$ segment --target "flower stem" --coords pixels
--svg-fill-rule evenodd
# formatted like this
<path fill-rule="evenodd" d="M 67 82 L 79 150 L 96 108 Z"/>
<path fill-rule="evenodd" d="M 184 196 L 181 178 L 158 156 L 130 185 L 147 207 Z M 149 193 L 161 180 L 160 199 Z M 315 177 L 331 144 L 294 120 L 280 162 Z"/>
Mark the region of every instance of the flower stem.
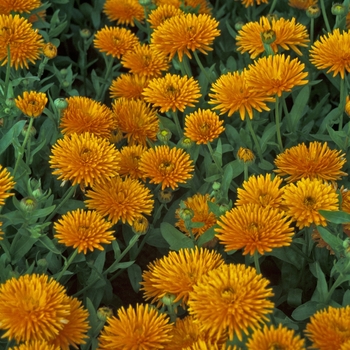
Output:
<path fill-rule="evenodd" d="M 321 9 L 323 18 L 326 28 L 327 32 L 331 32 L 333 30 L 331 30 L 329 22 L 327 16 L 325 7 L 324 0 L 320 0 Z"/>
<path fill-rule="evenodd" d="M 7 98 L 9 83 L 11 67 L 11 58 L 10 47 L 8 44 L 7 49 L 7 56 L 6 73 L 5 77 L 4 92 L 4 96 L 5 100 Z"/>
<path fill-rule="evenodd" d="M 211 156 L 211 157 L 220 173 L 224 172 L 223 171 L 222 168 L 218 163 L 215 157 L 214 156 L 214 152 L 210 143 L 211 142 L 207 142 L 207 146 L 209 150 L 209 152 Z"/>
<path fill-rule="evenodd" d="M 314 41 L 314 18 L 311 18 L 310 23 L 310 45 L 312 45 Z"/>
<path fill-rule="evenodd" d="M 346 101 L 346 88 L 345 83 L 346 77 L 343 78 L 345 79 L 341 79 L 340 82 L 340 93 L 339 112 L 340 112 L 339 119 L 339 124 L 338 129 L 339 131 L 342 130 L 343 126 L 343 118 Z"/>
<path fill-rule="evenodd" d="M 248 170 L 248 165 L 245 161 L 243 164 L 244 172 L 244 180 L 247 181 L 249 177 Z"/>
<path fill-rule="evenodd" d="M 273 1 L 270 8 L 269 12 L 270 14 L 273 13 L 274 10 L 276 6 L 277 2 L 277 0 L 273 0 Z"/>
<path fill-rule="evenodd" d="M 110 83 L 112 79 L 112 74 L 114 59 L 114 57 L 105 56 L 106 65 L 106 69 L 104 79 L 105 82 L 100 89 L 99 93 L 97 95 L 96 100 L 98 101 L 102 101 L 104 98 L 106 92 L 110 85 Z"/>
<path fill-rule="evenodd" d="M 194 51 L 193 54 L 197 63 L 201 70 L 207 79 L 210 84 L 212 80 L 207 71 L 202 64 L 198 55 L 196 51 Z"/>
<path fill-rule="evenodd" d="M 180 138 L 183 136 L 182 129 L 180 125 L 179 119 L 177 113 L 177 111 L 171 111 L 171 113 L 174 123 L 175 123 L 179 139 Z"/>
<path fill-rule="evenodd" d="M 245 117 L 247 124 L 248 128 L 252 137 L 259 156 L 260 160 L 263 160 L 263 157 L 261 148 L 256 135 L 252 126 L 251 120 L 248 116 L 246 119 Z"/>
<path fill-rule="evenodd" d="M 277 139 L 279 147 L 280 152 L 282 153 L 283 151 L 283 147 L 281 134 L 280 125 L 280 115 L 279 110 L 280 106 L 279 103 L 279 99 L 278 95 L 276 95 L 275 106 L 275 120 L 277 131 Z"/>
<path fill-rule="evenodd" d="M 180 70 L 183 72 L 185 72 L 185 75 L 189 76 L 187 77 L 192 77 L 192 72 L 190 67 L 189 62 L 187 55 L 184 55 L 181 62 L 179 61 L 180 66 L 181 66 L 184 68 Z"/>
<path fill-rule="evenodd" d="M 78 248 L 76 248 L 68 259 L 65 263 L 63 268 L 60 272 L 58 276 L 55 278 L 57 282 L 58 282 L 67 270 L 68 268 L 74 260 L 78 253 Z"/>
<path fill-rule="evenodd" d="M 261 274 L 261 271 L 259 261 L 259 253 L 256 251 L 255 251 L 253 256 L 254 258 L 254 263 L 256 270 L 258 274 Z"/>

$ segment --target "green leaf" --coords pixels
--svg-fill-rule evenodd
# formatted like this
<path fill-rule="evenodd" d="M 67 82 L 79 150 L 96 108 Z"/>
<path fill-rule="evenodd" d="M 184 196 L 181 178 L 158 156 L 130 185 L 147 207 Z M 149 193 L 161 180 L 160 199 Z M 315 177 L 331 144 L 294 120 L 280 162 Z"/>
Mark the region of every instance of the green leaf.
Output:
<path fill-rule="evenodd" d="M 316 301 L 307 301 L 307 302 L 303 304 L 298 307 L 293 311 L 291 317 L 298 321 L 303 321 L 307 319 L 313 315 L 319 310 L 327 306 Z"/>
<path fill-rule="evenodd" d="M 326 300 L 328 292 L 328 288 L 325 275 L 320 266 L 318 262 L 314 262 L 313 264 L 310 264 L 310 269 L 311 271 L 317 279 L 317 285 L 311 300 L 320 302 L 324 302 Z"/>
<path fill-rule="evenodd" d="M 2 154 L 9 146 L 13 141 L 21 132 L 26 122 L 25 120 L 21 120 L 12 126 L 10 130 L 5 133 L 7 134 L 2 135 L 0 134 L 1 135 L 0 140 L 0 154 Z"/>
<path fill-rule="evenodd" d="M 25 236 L 21 234 L 21 230 L 17 231 L 17 235 L 21 235 L 19 239 L 14 239 L 12 245 L 11 243 L 10 251 L 12 263 L 14 264 L 16 263 L 26 255 L 36 242 L 37 242 L 38 238 L 28 237 L 30 236 Z"/>
<path fill-rule="evenodd" d="M 271 163 L 265 160 L 262 160 L 258 165 L 260 169 L 268 171 L 271 171 L 275 166 Z"/>
<path fill-rule="evenodd" d="M 262 152 L 264 152 L 266 149 L 268 141 L 276 134 L 277 128 L 275 123 L 270 123 L 264 130 L 264 132 L 260 140 L 260 143 Z"/>
<path fill-rule="evenodd" d="M 154 228 L 149 232 L 148 232 L 146 237 L 148 245 L 159 248 L 169 248 L 169 244 L 167 243 L 163 237 L 159 228 L 155 229 Z"/>
<path fill-rule="evenodd" d="M 47 236 L 41 236 L 38 241 L 39 244 L 39 242 L 50 251 L 55 254 L 61 254 L 61 253 L 57 248 L 53 242 L 54 241 L 50 240 Z"/>
<path fill-rule="evenodd" d="M 301 305 L 302 301 L 302 296 L 303 290 L 298 288 L 288 289 L 287 301 L 288 305 L 292 306 L 293 307 L 297 307 Z"/>
<path fill-rule="evenodd" d="M 346 149 L 346 144 L 345 146 L 347 135 L 342 130 L 336 131 L 328 125 L 326 125 L 327 130 L 333 142 L 341 149 Z"/>
<path fill-rule="evenodd" d="M 165 240 L 169 243 L 170 247 L 171 250 L 175 250 L 177 251 L 183 248 L 194 248 L 194 244 L 192 240 L 183 233 L 178 230 L 173 226 L 167 222 L 163 222 L 160 226 L 161 233 Z"/>
<path fill-rule="evenodd" d="M 290 127 L 289 133 L 290 132 L 296 132 L 298 128 L 298 123 L 305 113 L 306 107 L 309 100 L 310 93 L 310 89 L 311 90 L 309 85 L 305 85 L 300 91 L 297 96 L 293 104 L 293 106 L 288 116 L 286 117 L 288 118 L 287 123 Z"/>
<path fill-rule="evenodd" d="M 216 233 L 215 230 L 215 228 L 218 226 L 213 226 L 207 230 L 198 238 L 197 242 L 199 247 L 201 247 L 206 243 L 210 241 L 214 238 Z"/>
<path fill-rule="evenodd" d="M 234 176 L 234 170 L 236 169 L 232 164 L 233 162 L 230 163 L 226 165 L 224 169 L 224 172 L 221 184 L 221 192 L 224 198 L 228 198 L 228 193 L 231 182 L 233 180 Z"/>
<path fill-rule="evenodd" d="M 135 261 L 129 261 L 125 262 L 116 262 L 111 265 L 108 269 L 108 272 L 112 273 L 113 272 L 117 271 L 119 269 L 126 269 L 133 265 Z"/>
<path fill-rule="evenodd" d="M 141 286 L 142 276 L 142 271 L 139 265 L 135 264 L 133 264 L 127 268 L 129 279 L 134 291 L 137 293 L 139 292 Z"/>
<path fill-rule="evenodd" d="M 319 210 L 319 212 L 326 220 L 336 224 L 350 223 L 350 214 L 342 211 L 335 211 Z"/>

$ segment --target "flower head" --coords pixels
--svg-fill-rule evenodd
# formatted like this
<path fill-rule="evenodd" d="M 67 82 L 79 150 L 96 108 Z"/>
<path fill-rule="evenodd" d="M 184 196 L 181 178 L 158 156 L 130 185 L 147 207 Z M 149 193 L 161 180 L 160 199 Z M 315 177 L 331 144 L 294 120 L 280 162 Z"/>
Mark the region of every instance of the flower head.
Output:
<path fill-rule="evenodd" d="M 315 41 L 310 51 L 310 61 L 319 69 L 328 69 L 327 73 L 333 72 L 333 77 L 339 74 L 343 80 L 345 76 L 345 72 L 350 72 L 350 31 L 345 31 L 341 33 L 338 28 L 331 33 L 321 36 L 319 40 Z"/>
<path fill-rule="evenodd" d="M 120 220 L 124 223 L 127 222 L 131 225 L 137 216 L 144 214 L 146 215 L 150 215 L 153 209 L 154 202 L 150 190 L 137 180 L 129 178 L 123 179 L 119 177 L 115 177 L 101 183 L 94 185 L 92 190 L 87 191 L 86 195 L 88 199 L 85 201 L 87 208 L 95 210 L 103 216 L 108 216 L 108 219 L 114 224 Z"/>
<path fill-rule="evenodd" d="M 241 1 L 243 5 L 247 8 L 254 5 L 255 4 L 260 5 L 264 3 L 267 4 L 268 2 L 268 0 L 243 0 Z"/>
<path fill-rule="evenodd" d="M 307 10 L 309 7 L 317 4 L 318 0 L 289 0 L 288 5 L 295 8 L 303 10 Z"/>
<path fill-rule="evenodd" d="M 278 349 L 303 350 L 305 349 L 305 340 L 300 338 L 300 336 L 295 334 L 294 330 L 290 330 L 287 328 L 282 326 L 280 323 L 277 328 L 273 326 L 269 327 L 265 324 L 263 330 L 259 329 L 254 331 L 251 337 L 247 343 L 247 350 L 268 350 L 272 348 Z"/>
<path fill-rule="evenodd" d="M 160 112 L 166 112 L 170 110 L 174 111 L 178 110 L 182 112 L 188 106 L 193 108 L 201 96 L 198 82 L 191 77 L 176 75 L 168 73 L 164 77 L 152 79 L 144 90 L 143 94 L 145 101 L 151 103 L 155 107 L 160 107 Z"/>
<path fill-rule="evenodd" d="M 29 117 L 35 118 L 41 115 L 44 109 L 46 104 L 48 101 L 46 94 L 41 92 L 31 91 L 30 92 L 24 91 L 23 96 L 24 97 L 18 96 L 15 101 L 17 108 L 19 108 L 23 114 L 24 114 Z"/>
<path fill-rule="evenodd" d="M 53 43 L 49 42 L 43 46 L 43 53 L 46 58 L 51 59 L 52 59 L 57 56 L 57 48 Z"/>
<path fill-rule="evenodd" d="M 209 51 L 213 50 L 211 46 L 215 38 L 220 35 L 220 30 L 217 29 L 219 23 L 212 17 L 206 14 L 195 15 L 197 14 L 188 13 L 172 17 L 165 21 L 156 28 L 152 34 L 151 39 L 151 44 L 157 49 L 167 55 L 169 55 L 169 61 L 177 54 L 181 62 L 184 54 L 190 58 L 192 57 L 190 51 L 194 51 L 197 50 L 206 55 L 208 50 Z"/>
<path fill-rule="evenodd" d="M 34 10 L 40 7 L 41 5 L 41 1 L 39 0 L 2 0 L 0 3 L 0 14 L 5 15 L 10 15 L 12 11 L 13 12 L 22 13 L 29 13 Z"/>
<path fill-rule="evenodd" d="M 350 95 L 346 96 L 345 112 L 349 118 L 350 116 L 350 96 L 348 96 Z"/>
<path fill-rule="evenodd" d="M 9 350 L 59 350 L 61 349 L 57 346 L 49 344 L 47 341 L 43 340 L 37 340 L 35 341 L 28 341 L 19 345 L 20 346 L 15 346 L 8 349 Z"/>
<path fill-rule="evenodd" d="M 198 144 L 205 144 L 212 141 L 217 138 L 225 129 L 222 125 L 224 120 L 220 120 L 217 114 L 208 109 L 203 110 L 199 108 L 198 110 L 186 116 L 185 120 L 184 135 L 188 137 L 193 141 L 194 141 Z"/>
<path fill-rule="evenodd" d="M 0 165 L 0 206 L 3 206 L 5 203 L 5 199 L 9 197 L 14 195 L 14 193 L 9 193 L 8 191 L 13 189 L 15 184 L 14 179 L 8 171 Z"/>
<path fill-rule="evenodd" d="M 197 248 L 193 249 L 181 249 L 177 252 L 171 250 L 168 255 L 149 264 L 147 270 L 143 272 L 143 277 L 142 288 L 146 300 L 152 299 L 152 303 L 157 303 L 159 307 L 162 303 L 163 296 L 170 295 L 174 296 L 173 303 L 181 301 L 182 305 L 187 305 L 189 294 L 200 280 L 202 276 L 208 273 L 209 271 L 218 267 L 224 263 L 222 256 L 214 251 L 210 251 L 205 248 Z"/>
<path fill-rule="evenodd" d="M 117 25 L 128 25 L 135 26 L 135 19 L 139 22 L 143 21 L 145 17 L 144 9 L 138 0 L 106 0 L 103 9 L 103 11 L 107 16 L 110 21 L 117 21 Z"/>
<path fill-rule="evenodd" d="M 253 64 L 249 65 L 249 69 L 246 75 L 247 84 L 255 91 L 264 91 L 269 95 L 276 95 L 281 96 L 283 92 L 289 92 L 296 86 L 304 85 L 308 83 L 308 80 L 303 79 L 307 77 L 308 73 L 304 71 L 305 65 L 296 58 L 291 60 L 289 55 L 287 57 L 283 54 L 278 54 L 273 56 L 263 57 L 259 59 Z"/>
<path fill-rule="evenodd" d="M 238 150 L 237 155 L 237 159 L 242 162 L 245 163 L 250 163 L 254 161 L 255 160 L 255 156 L 253 152 L 249 148 L 241 147 Z"/>
<path fill-rule="evenodd" d="M 210 99 L 208 103 L 218 105 L 212 108 L 215 110 L 220 110 L 220 114 L 228 113 L 229 116 L 238 111 L 243 121 L 248 113 L 249 119 L 253 119 L 253 109 L 262 112 L 263 110 L 268 111 L 271 109 L 266 105 L 266 102 L 273 102 L 274 98 L 268 96 L 263 90 L 257 91 L 251 89 L 247 84 L 246 79 L 247 71 L 245 70 L 242 72 L 230 72 L 219 77 L 216 82 L 213 83 L 209 95 Z"/>
<path fill-rule="evenodd" d="M 127 29 L 119 27 L 110 27 L 106 26 L 95 34 L 94 45 L 98 50 L 114 57 L 120 59 L 122 55 L 128 51 L 133 49 L 139 43 L 138 39 L 134 33 Z"/>
<path fill-rule="evenodd" d="M 111 85 L 109 89 L 111 98 L 118 98 L 123 97 L 129 99 L 141 99 L 143 98 L 142 94 L 143 90 L 148 84 L 149 78 L 145 76 L 141 76 L 133 74 L 123 73 L 117 78 L 113 80 Z"/>
<path fill-rule="evenodd" d="M 171 5 L 180 8 L 180 6 L 184 6 L 185 8 L 189 8 L 190 13 L 191 12 L 196 9 L 196 13 L 203 14 L 211 14 L 211 6 L 208 0 L 153 0 L 154 2 L 157 6 L 166 5 Z"/>
<path fill-rule="evenodd" d="M 155 9 L 151 11 L 149 15 L 147 20 L 150 24 L 150 28 L 154 29 L 156 28 L 166 20 L 172 17 L 180 15 L 184 13 L 181 9 L 171 4 L 165 4 L 159 6 Z"/>
<path fill-rule="evenodd" d="M 1 66 L 7 64 L 8 56 L 8 47 L 10 52 L 10 66 L 16 69 L 25 67 L 29 69 L 28 62 L 35 63 L 36 60 L 40 58 L 41 51 L 43 46 L 43 38 L 37 31 L 32 28 L 32 24 L 28 22 L 28 20 L 21 16 L 17 15 L 0 15 L 0 61 L 2 61 Z"/>
<path fill-rule="evenodd" d="M 67 246 L 71 246 L 78 249 L 78 253 L 83 251 L 85 255 L 88 250 L 92 251 L 96 248 L 100 250 L 104 249 L 101 243 L 110 244 L 115 238 L 113 235 L 114 231 L 110 230 L 113 225 L 104 219 L 101 215 L 94 211 L 86 211 L 78 209 L 64 215 L 54 224 L 55 236 L 58 240 L 58 242 Z"/>
<path fill-rule="evenodd" d="M 326 226 L 327 224 L 326 219 L 317 211 L 322 210 L 338 210 L 338 196 L 333 186 L 318 179 L 303 178 L 295 183 L 291 183 L 284 187 L 284 191 L 282 205 L 287 206 L 287 214 L 292 217 L 296 224 L 300 229 L 306 226 L 308 227 L 312 224 Z"/>
<path fill-rule="evenodd" d="M 79 135 L 75 133 L 71 135 L 65 135 L 63 139 L 58 140 L 52 148 L 52 154 L 49 161 L 51 169 L 54 169 L 53 174 L 58 175 L 58 179 L 66 181 L 72 181 L 72 185 L 79 184 L 83 186 L 90 186 L 101 181 L 106 178 L 112 177 L 118 175 L 120 156 L 119 151 L 107 140 L 86 132 Z"/>
<path fill-rule="evenodd" d="M 308 147 L 303 143 L 286 150 L 277 156 L 275 163 L 278 169 L 274 171 L 279 175 L 282 176 L 290 175 L 285 179 L 289 182 L 294 182 L 302 178 L 316 178 L 329 181 L 334 180 L 340 180 L 342 176 L 346 176 L 348 174 L 340 170 L 346 162 L 345 154 L 340 151 L 332 150 L 328 147 L 327 142 L 322 143 L 316 141 L 310 143 Z"/>
<path fill-rule="evenodd" d="M 103 329 L 99 339 L 99 349 L 104 350 L 130 350 L 141 349 L 145 350 L 162 349 L 171 342 L 171 337 L 170 333 L 173 325 L 169 324 L 167 315 L 163 313 L 159 313 L 158 310 L 149 305 L 137 304 L 135 309 L 130 305 L 126 310 L 123 306 L 118 310 L 117 317 L 111 317 L 107 319 L 108 324 Z"/>
<path fill-rule="evenodd" d="M 120 163 L 120 168 L 119 172 L 120 176 L 128 176 L 134 179 L 142 179 L 145 177 L 140 168 L 140 161 L 142 156 L 148 149 L 142 145 L 133 145 L 131 146 L 124 146 L 120 151 L 121 160 Z"/>
<path fill-rule="evenodd" d="M 139 167 L 146 177 L 150 178 L 150 182 L 157 184 L 162 183 L 161 190 L 167 187 L 171 187 L 174 190 L 181 183 L 186 183 L 192 176 L 191 172 L 195 169 L 188 153 L 181 149 L 177 148 L 171 148 L 167 145 L 163 145 L 150 149 L 142 155 L 139 165 Z"/>
<path fill-rule="evenodd" d="M 231 340 L 235 336 L 242 341 L 242 332 L 248 335 L 248 329 L 254 329 L 258 328 L 261 322 L 267 321 L 266 315 L 273 311 L 274 304 L 266 298 L 273 297 L 272 288 L 267 288 L 269 281 L 256 272 L 254 268 L 250 267 L 246 267 L 242 264 L 225 264 L 206 273 L 197 284 L 193 286 L 193 291 L 189 293 L 189 313 L 196 318 L 201 325 L 202 331 L 209 331 L 209 335 L 216 335 L 218 339 L 226 330 Z"/>

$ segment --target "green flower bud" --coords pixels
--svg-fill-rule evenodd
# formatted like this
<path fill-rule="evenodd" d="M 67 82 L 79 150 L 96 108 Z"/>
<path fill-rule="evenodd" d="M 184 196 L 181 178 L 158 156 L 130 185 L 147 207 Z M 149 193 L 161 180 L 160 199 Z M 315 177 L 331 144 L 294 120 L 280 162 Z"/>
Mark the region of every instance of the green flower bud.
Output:
<path fill-rule="evenodd" d="M 64 77 L 68 74 L 68 70 L 64 68 L 60 70 L 60 73 L 62 77 Z"/>
<path fill-rule="evenodd" d="M 169 131 L 171 130 L 165 129 L 160 130 L 157 134 L 157 137 L 159 141 L 166 143 L 167 142 L 171 139 L 172 135 L 173 134 Z"/>
<path fill-rule="evenodd" d="M 213 190 L 216 191 L 220 189 L 221 187 L 221 183 L 217 182 L 214 182 L 212 186 Z"/>
<path fill-rule="evenodd" d="M 16 106 L 16 103 L 14 98 L 7 98 L 5 102 L 6 106 L 10 108 L 12 108 Z"/>
<path fill-rule="evenodd" d="M 189 138 L 185 136 L 181 138 L 179 142 L 179 146 L 184 149 L 190 149 L 194 144 L 194 142 Z"/>
<path fill-rule="evenodd" d="M 346 10 L 346 8 L 343 4 L 339 3 L 334 3 L 332 6 L 331 11 L 333 15 L 341 15 L 345 14 Z"/>
<path fill-rule="evenodd" d="M 160 202 L 165 204 L 171 202 L 171 201 L 173 198 L 173 191 L 170 189 L 166 189 L 164 190 L 160 190 L 158 193 L 158 198 Z"/>
<path fill-rule="evenodd" d="M 21 209 L 22 209 L 26 212 L 31 212 L 36 209 L 37 205 L 37 201 L 32 197 L 25 197 L 20 201 L 20 205 Z"/>
<path fill-rule="evenodd" d="M 107 307 L 100 307 L 97 311 L 97 318 L 101 321 L 106 322 L 107 318 L 111 317 L 113 316 L 113 312 L 111 308 Z"/>
<path fill-rule="evenodd" d="M 59 98 L 55 99 L 54 103 L 56 108 L 59 109 L 63 109 L 67 108 L 68 104 L 67 100 L 64 98 Z"/>
<path fill-rule="evenodd" d="M 162 301 L 164 305 L 168 306 L 172 306 L 174 304 L 175 296 L 175 295 L 168 293 L 160 300 Z"/>
<path fill-rule="evenodd" d="M 192 209 L 188 208 L 181 208 L 179 211 L 179 215 L 182 220 L 187 221 L 191 220 L 192 219 L 194 215 L 194 211 Z"/>
<path fill-rule="evenodd" d="M 307 16 L 310 18 L 318 18 L 321 14 L 321 10 L 319 6 L 317 5 L 313 5 L 309 7 L 308 7 L 306 11 Z"/>
<path fill-rule="evenodd" d="M 80 32 L 80 36 L 85 39 L 88 39 L 91 35 L 91 31 L 89 29 L 85 28 L 83 29 L 81 29 Z"/>
<path fill-rule="evenodd" d="M 246 24 L 242 21 L 239 21 L 235 23 L 235 30 L 238 31 L 242 29 L 242 27 Z"/>
<path fill-rule="evenodd" d="M 62 82 L 62 87 L 64 88 L 68 88 L 71 84 L 69 81 L 65 80 Z"/>
<path fill-rule="evenodd" d="M 267 44 L 269 45 L 273 43 L 276 39 L 276 33 L 272 29 L 270 30 L 265 31 L 260 34 L 263 44 Z"/>
<path fill-rule="evenodd" d="M 28 130 L 28 126 L 30 125 L 26 124 L 25 124 L 21 132 L 21 134 L 25 137 L 28 132 L 29 132 L 29 137 L 32 137 L 36 135 L 36 130 L 34 126 L 31 126 L 30 130 Z"/>

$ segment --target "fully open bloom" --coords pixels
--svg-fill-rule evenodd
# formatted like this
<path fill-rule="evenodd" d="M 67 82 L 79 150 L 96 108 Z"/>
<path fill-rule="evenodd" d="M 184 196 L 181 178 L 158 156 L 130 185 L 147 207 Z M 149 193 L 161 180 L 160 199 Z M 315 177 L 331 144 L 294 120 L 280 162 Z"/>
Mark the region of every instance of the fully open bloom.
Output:
<path fill-rule="evenodd" d="M 246 8 L 254 5 L 255 4 L 260 5 L 266 3 L 264 4 L 268 3 L 268 0 L 243 0 L 241 1 L 242 3 Z"/>
<path fill-rule="evenodd" d="M 23 97 L 19 96 L 15 99 L 16 106 L 20 109 L 22 113 L 29 117 L 35 118 L 41 115 L 44 109 L 46 104 L 48 101 L 48 99 L 45 93 L 33 91 L 28 92 L 24 90 Z"/>
<path fill-rule="evenodd" d="M 249 119 L 253 119 L 253 109 L 262 112 L 263 110 L 268 111 L 271 109 L 266 105 L 266 102 L 273 102 L 274 98 L 270 97 L 263 90 L 257 91 L 250 89 L 246 82 L 246 69 L 242 72 L 230 72 L 219 77 L 216 82 L 213 83 L 209 95 L 210 99 L 208 103 L 218 105 L 212 108 L 215 110 L 220 110 L 220 114 L 228 113 L 229 116 L 238 111 L 243 121 L 248 113 Z"/>
<path fill-rule="evenodd" d="M 220 35 L 220 30 L 217 29 L 219 23 L 216 19 L 206 14 L 202 14 L 198 15 L 189 13 L 171 17 L 156 28 L 152 34 L 151 39 L 151 44 L 157 49 L 167 55 L 169 55 L 169 61 L 177 54 L 181 62 L 184 54 L 190 58 L 192 57 L 190 51 L 194 51 L 197 50 L 205 54 L 209 51 L 213 50 L 211 46 L 215 38 Z"/>
<path fill-rule="evenodd" d="M 278 167 L 275 171 L 278 175 L 283 176 L 289 175 L 286 179 L 289 182 L 294 182 L 303 178 L 316 178 L 329 181 L 334 180 L 340 180 L 342 176 L 346 176 L 348 174 L 340 170 L 346 162 L 345 154 L 342 151 L 332 150 L 328 147 L 327 142 L 322 143 L 317 141 L 313 141 L 307 146 L 303 143 L 285 150 L 285 151 L 277 156 L 275 160 L 275 165 Z"/>
<path fill-rule="evenodd" d="M 181 301 L 182 305 L 187 305 L 189 294 L 200 279 L 204 275 L 209 271 L 218 267 L 224 263 L 222 256 L 214 251 L 211 251 L 205 248 L 196 248 L 194 249 L 182 249 L 178 251 L 170 251 L 167 256 L 150 263 L 147 270 L 143 272 L 143 277 L 142 288 L 146 300 L 152 299 L 152 303 L 157 303 L 159 307 L 162 303 L 162 298 L 169 294 L 174 296 L 174 303 Z"/>
<path fill-rule="evenodd" d="M 215 336 L 219 339 L 222 334 L 227 331 L 231 340 L 235 336 L 242 341 L 242 332 L 248 335 L 248 330 L 258 328 L 260 323 L 268 320 L 267 315 L 273 311 L 274 303 L 267 299 L 273 296 L 272 288 L 268 288 L 269 281 L 260 274 L 259 275 L 253 267 L 246 267 L 242 264 L 225 264 L 204 274 L 199 282 L 193 286 L 193 291 L 189 293 L 189 313 L 196 318 L 201 325 L 202 331 L 209 331 L 209 334 Z"/>
<path fill-rule="evenodd" d="M 3 206 L 5 203 L 5 199 L 9 197 L 14 195 L 14 193 L 9 193 L 8 191 L 13 189 L 15 184 L 15 183 L 13 178 L 6 168 L 3 168 L 1 164 L 0 167 L 0 206 Z"/>
<path fill-rule="evenodd" d="M 10 66 L 16 69 L 25 67 L 29 69 L 28 62 L 35 63 L 36 60 L 40 58 L 41 50 L 43 46 L 43 38 L 37 31 L 32 28 L 32 24 L 28 22 L 28 20 L 21 16 L 17 15 L 0 15 L 0 61 L 2 61 L 1 66 L 7 64 L 8 56 L 8 47 L 10 52 Z"/>
<path fill-rule="evenodd" d="M 160 112 L 166 112 L 170 110 L 174 111 L 178 110 L 183 112 L 187 106 L 194 107 L 201 95 L 199 85 L 200 84 L 191 77 L 183 76 L 167 73 L 164 77 L 152 79 L 144 90 L 143 94 L 145 101 L 150 103 L 155 107 L 160 107 Z"/>
<path fill-rule="evenodd" d="M 117 317 L 108 317 L 107 324 L 103 329 L 99 338 L 99 349 L 104 350 L 132 350 L 139 349 L 146 350 L 163 349 L 170 343 L 171 339 L 170 333 L 173 327 L 169 322 L 167 315 L 163 313 L 159 313 L 159 311 L 149 305 L 137 304 L 135 309 L 131 305 L 126 309 L 122 306 L 117 313 Z"/>
<path fill-rule="evenodd" d="M 165 4 L 159 6 L 155 9 L 151 11 L 149 15 L 147 20 L 150 24 L 150 28 L 154 29 L 156 28 L 166 20 L 171 17 L 179 15 L 184 13 L 181 9 L 171 4 Z"/>
<path fill-rule="evenodd" d="M 128 25 L 135 26 L 135 20 L 141 22 L 144 20 L 145 16 L 144 8 L 143 7 L 138 0 L 106 0 L 102 11 L 106 14 L 110 21 L 117 21 L 117 25 Z"/>
<path fill-rule="evenodd" d="M 140 169 L 140 160 L 142 156 L 148 149 L 142 145 L 133 145 L 131 146 L 124 146 L 120 151 L 121 160 L 120 163 L 120 168 L 119 172 L 120 176 L 128 176 L 134 179 L 143 179 L 144 175 Z"/>
<path fill-rule="evenodd" d="M 207 0 L 153 0 L 153 1 L 157 6 L 166 5 L 170 5 L 174 6 L 178 8 L 183 5 L 186 8 L 190 7 L 189 11 L 191 12 L 191 10 L 196 10 L 196 13 L 203 14 L 211 14 L 211 6 L 209 1 Z"/>
<path fill-rule="evenodd" d="M 153 209 L 154 199 L 153 201 L 151 191 L 137 180 L 129 178 L 123 179 L 119 177 L 115 177 L 101 183 L 94 185 L 92 190 L 87 191 L 86 195 L 88 199 L 85 201 L 87 208 L 96 210 L 99 213 L 104 216 L 108 215 L 108 219 L 114 224 L 121 220 L 123 223 L 128 222 L 131 226 L 136 217 L 143 214 L 150 215 Z"/>
<path fill-rule="evenodd" d="M 150 178 L 150 182 L 157 184 L 162 183 L 161 190 L 167 187 L 171 187 L 174 190 L 181 183 L 186 183 L 193 175 L 191 174 L 194 169 L 193 163 L 188 153 L 186 153 L 183 149 L 177 148 L 170 148 L 167 144 L 150 149 L 142 155 L 139 165 L 139 167 L 146 177 Z"/>
<path fill-rule="evenodd" d="M 12 12 L 24 13 L 29 13 L 33 10 L 40 7 L 41 5 L 41 1 L 39 0 L 2 0 L 0 3 L 0 14 L 8 15 Z"/>
<path fill-rule="evenodd" d="M 291 183 L 284 187 L 284 191 L 282 205 L 287 207 L 287 213 L 294 220 L 299 228 L 308 227 L 312 224 L 326 226 L 327 224 L 326 220 L 319 212 L 319 210 L 331 210 L 335 211 L 338 210 L 338 196 L 333 186 L 318 179 L 303 178 L 295 183 Z"/>
<path fill-rule="evenodd" d="M 295 8 L 303 10 L 307 10 L 309 7 L 317 4 L 318 0 L 289 0 L 288 5 Z"/>
<path fill-rule="evenodd" d="M 141 76 L 133 74 L 123 73 L 117 78 L 113 80 L 111 85 L 109 89 L 111 98 L 116 98 L 123 97 L 129 99 L 141 99 L 143 98 L 142 94 L 143 90 L 148 84 L 149 78 L 145 76 Z"/>
<path fill-rule="evenodd" d="M 8 349 L 9 350 L 60 350 L 60 347 L 58 346 L 52 345 L 47 342 L 47 341 L 42 340 L 39 340 L 35 341 L 28 341 L 19 345 L 20 346 L 15 346 Z"/>

